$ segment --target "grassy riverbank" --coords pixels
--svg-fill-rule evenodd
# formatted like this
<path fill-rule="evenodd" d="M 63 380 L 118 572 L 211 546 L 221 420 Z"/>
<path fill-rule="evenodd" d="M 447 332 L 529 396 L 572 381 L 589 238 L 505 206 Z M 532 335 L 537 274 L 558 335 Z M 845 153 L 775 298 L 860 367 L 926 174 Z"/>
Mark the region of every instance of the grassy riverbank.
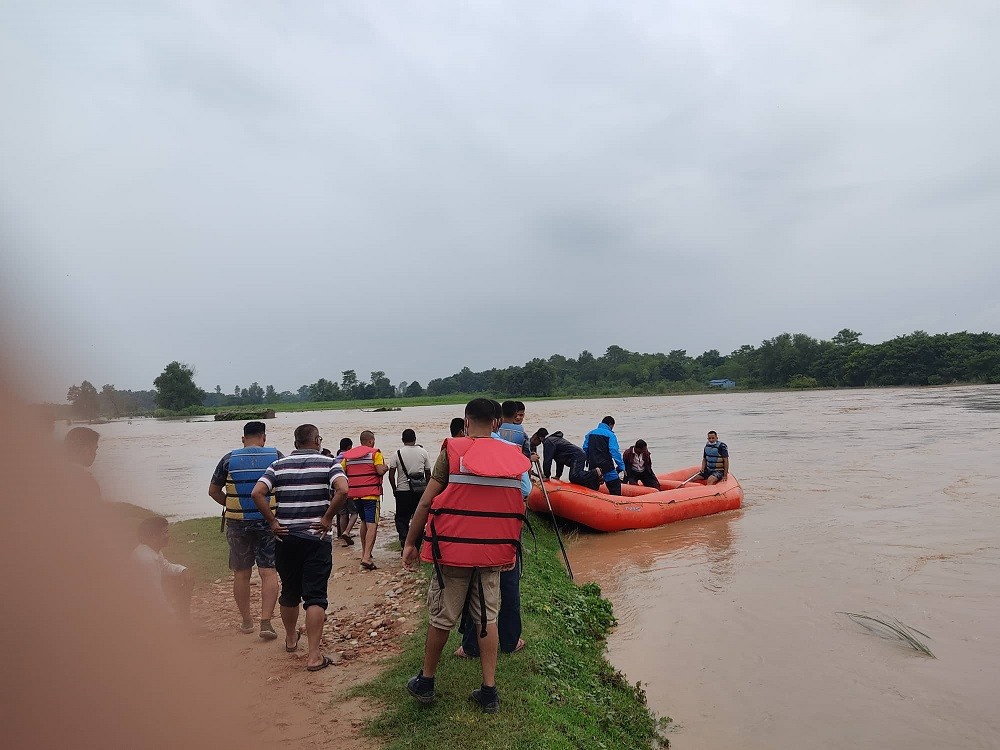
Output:
<path fill-rule="evenodd" d="M 554 533 L 537 517 L 532 521 L 538 537 L 537 552 L 530 541 L 526 544 L 524 573 L 521 585 L 524 637 L 529 646 L 518 655 L 501 656 L 497 672 L 502 708 L 497 716 L 485 716 L 468 699 L 469 692 L 480 684 L 479 661 L 457 659 L 450 655 L 459 643 L 457 634 L 452 634 L 436 678 L 437 701 L 429 707 L 420 705 L 405 693 L 405 680 L 418 672 L 422 661 L 424 627 L 408 639 L 402 652 L 376 680 L 355 690 L 358 694 L 379 700 L 386 709 L 368 723 L 368 731 L 392 748 L 512 748 L 614 748 L 646 750 L 659 742 L 658 724 L 645 705 L 645 692 L 637 685 L 632 685 L 604 659 L 605 636 L 615 622 L 611 606 L 594 584 L 575 586 L 563 569 Z"/>
<path fill-rule="evenodd" d="M 375 680 L 355 688 L 354 693 L 376 701 L 385 708 L 371 719 L 365 729 L 388 748 L 509 748 L 515 750 L 542 748 L 613 748 L 646 750 L 660 742 L 658 723 L 646 707 L 644 690 L 631 684 L 604 659 L 605 637 L 615 621 L 610 603 L 601 597 L 596 584 L 578 586 L 571 582 L 563 569 L 554 533 L 541 518 L 532 517 L 537 537 L 537 550 L 530 540 L 526 543 L 522 596 L 523 635 L 529 646 L 520 654 L 500 657 L 498 681 L 502 702 L 500 714 L 486 717 L 468 699 L 469 692 L 480 683 L 479 661 L 456 659 L 449 654 L 458 646 L 457 633 L 449 641 L 437 677 L 438 701 L 430 707 L 420 705 L 405 693 L 404 682 L 421 668 L 425 627 L 421 626 L 401 644 L 402 650 Z M 202 581 L 228 577 L 227 546 L 215 517 L 173 522 L 167 558 L 193 568 Z M 149 512 L 123 503 L 120 511 L 137 520 Z"/>

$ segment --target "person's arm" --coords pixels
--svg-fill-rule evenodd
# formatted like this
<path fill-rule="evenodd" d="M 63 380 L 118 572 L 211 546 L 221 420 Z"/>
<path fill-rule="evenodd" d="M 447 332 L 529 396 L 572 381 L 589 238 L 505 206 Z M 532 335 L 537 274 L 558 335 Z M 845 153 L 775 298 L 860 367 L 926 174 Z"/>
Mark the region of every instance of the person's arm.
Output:
<path fill-rule="evenodd" d="M 703 448 L 703 456 L 701 464 L 701 472 L 703 473 L 707 471 L 707 456 Z"/>
<path fill-rule="evenodd" d="M 447 487 L 432 476 L 423 494 L 411 519 L 408 532 L 403 549 L 402 561 L 406 568 L 413 570 L 419 558 L 419 553 L 416 546 L 417 541 L 422 538 L 428 515 L 433 499 Z"/>
<path fill-rule="evenodd" d="M 231 454 L 228 454 L 221 459 L 212 475 L 208 491 L 209 496 L 216 502 L 225 508 L 226 500 L 225 486 L 227 482 L 228 472 L 228 459 Z"/>
<path fill-rule="evenodd" d="M 522 497 L 526 499 L 530 493 L 532 488 L 532 485 L 530 477 L 529 472 L 524 472 L 521 476 L 521 491 Z"/>
<path fill-rule="evenodd" d="M 724 481 L 727 477 L 729 472 L 729 457 L 728 448 L 724 443 L 719 445 L 720 460 L 721 458 L 722 478 Z"/>
<path fill-rule="evenodd" d="M 396 468 L 393 464 L 389 469 L 389 479 L 391 488 L 394 495 L 396 494 L 396 484 L 395 480 L 396 472 Z"/>
<path fill-rule="evenodd" d="M 619 472 L 625 472 L 625 466 L 617 438 L 613 432 L 609 441 L 609 446 L 612 457 Z"/>
<path fill-rule="evenodd" d="M 216 502 L 225 508 L 226 502 L 226 494 L 224 488 L 213 483 L 210 483 L 208 490 L 208 495 Z"/>
<path fill-rule="evenodd" d="M 270 508 L 269 495 L 273 488 L 274 473 L 270 467 L 255 485 L 251 493 L 251 497 L 257 508 L 269 525 L 275 536 L 280 537 L 288 535 L 288 530 L 278 522 Z"/>
<path fill-rule="evenodd" d="M 543 458 L 542 469 L 543 479 L 547 479 L 551 477 L 551 470 L 555 452 L 554 441 L 545 440 L 542 445 L 543 447 Z M 561 465 L 557 464 L 557 476 L 561 476 Z"/>
<path fill-rule="evenodd" d="M 338 512 L 344 507 L 348 491 L 348 479 L 340 472 L 335 470 L 332 472 L 331 487 L 333 495 L 327 510 L 321 520 L 311 524 L 311 528 L 322 532 L 321 536 L 330 532 L 334 524 L 334 520 Z"/>
<path fill-rule="evenodd" d="M 385 462 L 381 451 L 376 451 L 373 459 L 374 461 L 375 469 L 379 477 L 381 477 L 389 470 L 389 466 Z"/>

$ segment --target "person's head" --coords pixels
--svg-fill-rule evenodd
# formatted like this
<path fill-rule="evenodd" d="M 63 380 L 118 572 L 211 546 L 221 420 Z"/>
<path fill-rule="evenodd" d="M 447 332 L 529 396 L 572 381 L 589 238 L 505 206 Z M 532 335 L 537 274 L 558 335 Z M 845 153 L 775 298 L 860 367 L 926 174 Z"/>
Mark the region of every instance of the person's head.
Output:
<path fill-rule="evenodd" d="M 717 432 L 713 430 L 707 433 L 707 439 L 709 443 L 716 443 L 718 440 L 718 436 Z"/>
<path fill-rule="evenodd" d="M 647 451 L 647 444 L 645 440 L 640 439 L 635 442 L 634 448 L 636 452 L 643 453 Z"/>
<path fill-rule="evenodd" d="M 85 467 L 91 466 L 95 460 L 98 447 L 99 433 L 89 427 L 75 427 L 68 431 L 64 439 L 64 444 L 69 457 L 73 462 Z"/>
<path fill-rule="evenodd" d="M 320 452 L 323 456 L 333 457 L 333 455 L 331 451 L 327 448 L 322 448 Z"/>
<path fill-rule="evenodd" d="M 455 438 L 459 437 L 463 437 L 466 435 L 465 424 L 465 419 L 462 417 L 456 417 L 451 420 L 449 428 L 451 437 Z"/>
<path fill-rule="evenodd" d="M 517 401 L 507 400 L 501 404 L 501 417 L 504 423 L 513 423 L 517 412 Z"/>
<path fill-rule="evenodd" d="M 242 444 L 246 447 L 257 446 L 259 447 L 264 445 L 266 440 L 266 427 L 264 423 L 260 421 L 252 421 L 245 424 L 243 432 Z"/>
<path fill-rule="evenodd" d="M 294 448 L 302 450 L 320 450 L 322 439 L 316 426 L 311 424 L 302 424 L 295 429 L 294 434 Z"/>
<path fill-rule="evenodd" d="M 159 516 L 152 516 L 141 521 L 138 528 L 138 538 L 140 543 L 146 545 L 155 551 L 159 552 L 166 546 L 169 540 L 169 525 L 166 518 Z"/>
<path fill-rule="evenodd" d="M 614 418 L 610 416 L 605 416 L 602 420 L 602 424 L 607 425 L 612 431 L 614 430 L 615 422 Z"/>
<path fill-rule="evenodd" d="M 401 438 L 404 445 L 411 445 L 415 444 L 416 440 L 416 435 L 414 429 L 406 428 L 402 433 Z"/>
<path fill-rule="evenodd" d="M 522 424 L 525 416 L 526 410 L 525 404 L 521 401 L 516 401 L 516 411 L 514 417 L 514 424 Z"/>
<path fill-rule="evenodd" d="M 530 438 L 530 446 L 533 450 L 539 446 L 549 434 L 546 428 L 539 428 Z"/>
<path fill-rule="evenodd" d="M 361 432 L 359 441 L 361 445 L 369 447 L 374 447 L 375 443 L 375 434 L 369 430 L 365 430 Z"/>
<path fill-rule="evenodd" d="M 353 447 L 353 441 L 350 437 L 345 437 L 340 440 L 339 448 L 339 452 L 343 453 L 349 450 Z"/>
<path fill-rule="evenodd" d="M 496 431 L 503 420 L 502 413 L 502 404 L 495 400 L 491 400 L 494 410 L 494 424 L 491 431 Z"/>
<path fill-rule="evenodd" d="M 467 403 L 465 410 L 465 424 L 466 434 L 472 437 L 488 437 L 496 425 L 499 404 L 489 399 L 483 398 L 476 398 Z"/>

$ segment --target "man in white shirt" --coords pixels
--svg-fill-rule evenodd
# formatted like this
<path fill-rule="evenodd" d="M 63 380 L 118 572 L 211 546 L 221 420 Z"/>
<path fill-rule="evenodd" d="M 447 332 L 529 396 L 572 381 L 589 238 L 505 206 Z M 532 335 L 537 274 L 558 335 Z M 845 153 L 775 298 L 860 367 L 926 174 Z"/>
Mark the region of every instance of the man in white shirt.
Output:
<path fill-rule="evenodd" d="M 428 453 L 423 447 L 416 444 L 415 430 L 407 428 L 401 435 L 403 446 L 389 456 L 389 478 L 396 504 L 395 524 L 401 547 L 405 543 L 410 521 L 430 477 L 432 468 Z"/>
<path fill-rule="evenodd" d="M 142 520 L 138 530 L 139 544 L 133 551 L 132 558 L 147 581 L 152 598 L 162 603 L 165 609 L 173 611 L 178 618 L 186 622 L 190 619 L 190 605 L 194 582 L 194 576 L 191 570 L 181 565 L 169 562 L 164 556 L 162 551 L 169 541 L 169 526 L 167 520 L 159 515 Z"/>

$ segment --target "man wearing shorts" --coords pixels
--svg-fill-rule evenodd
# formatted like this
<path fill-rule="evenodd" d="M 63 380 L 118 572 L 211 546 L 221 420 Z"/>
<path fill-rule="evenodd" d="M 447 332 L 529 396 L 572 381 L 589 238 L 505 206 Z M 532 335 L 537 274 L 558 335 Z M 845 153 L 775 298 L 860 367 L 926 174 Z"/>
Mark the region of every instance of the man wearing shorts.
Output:
<path fill-rule="evenodd" d="M 349 497 L 356 500 L 361 524 L 362 555 L 360 565 L 365 570 L 375 570 L 376 566 L 372 558 L 372 553 L 376 539 L 382 491 L 382 477 L 389 469 L 380 450 L 375 447 L 375 436 L 373 432 L 366 430 L 360 434 L 360 445 L 345 452 L 342 465 L 349 482 Z"/>
<path fill-rule="evenodd" d="M 219 462 L 210 481 L 208 492 L 210 497 L 225 508 L 224 512 L 226 536 L 229 547 L 229 566 L 233 573 L 233 596 L 242 619 L 241 631 L 248 634 L 254 631 L 250 608 L 251 573 L 255 562 L 261 579 L 261 616 L 258 635 L 265 640 L 276 639 L 277 635 L 271 623 L 278 594 L 278 582 L 275 570 L 275 546 L 274 535 L 253 501 L 251 493 L 258 480 L 270 464 L 282 457 L 281 452 L 266 446 L 266 429 L 263 422 L 251 421 L 244 426 L 242 442 L 244 447 L 228 452 Z"/>
<path fill-rule="evenodd" d="M 328 604 L 327 591 L 332 565 L 332 544 L 330 533 L 337 511 L 343 506 L 347 493 L 347 480 L 338 462 L 320 452 L 322 439 L 316 426 L 304 423 L 295 429 L 295 449 L 290 455 L 275 462 L 264 472 L 252 491 L 252 498 L 276 537 L 275 558 L 277 572 L 281 582 L 281 593 L 278 600 L 285 633 L 285 650 L 291 653 L 297 650 L 299 635 L 297 628 L 300 603 L 305 611 L 305 626 L 308 642 L 307 670 L 317 671 L 337 662 L 336 658 L 321 653 L 320 645 Z M 276 506 L 273 512 L 268 499 L 269 493 L 274 495 Z"/>
<path fill-rule="evenodd" d="M 411 522 L 403 551 L 403 563 L 412 570 L 420 558 L 435 565 L 428 594 L 429 623 L 421 672 L 406 683 L 407 691 L 421 703 L 432 703 L 435 697 L 434 679 L 440 658 L 450 633 L 461 621 L 467 605 L 477 631 L 483 684 L 470 695 L 485 713 L 495 713 L 500 709 L 496 683 L 500 573 L 514 568 L 525 509 L 521 492 L 522 475 L 531 465 L 517 447 L 490 436 L 496 423 L 493 402 L 479 397 L 467 403 L 465 414 L 467 437 L 450 438 L 433 468 L 431 478 Z M 419 552 L 416 544 L 422 537 L 426 540 Z"/>
<path fill-rule="evenodd" d="M 709 431 L 707 435 L 707 443 L 704 449 L 701 470 L 698 476 L 705 480 L 705 485 L 712 485 L 726 479 L 729 469 L 729 454 L 727 445 L 719 440 L 716 431 Z"/>

